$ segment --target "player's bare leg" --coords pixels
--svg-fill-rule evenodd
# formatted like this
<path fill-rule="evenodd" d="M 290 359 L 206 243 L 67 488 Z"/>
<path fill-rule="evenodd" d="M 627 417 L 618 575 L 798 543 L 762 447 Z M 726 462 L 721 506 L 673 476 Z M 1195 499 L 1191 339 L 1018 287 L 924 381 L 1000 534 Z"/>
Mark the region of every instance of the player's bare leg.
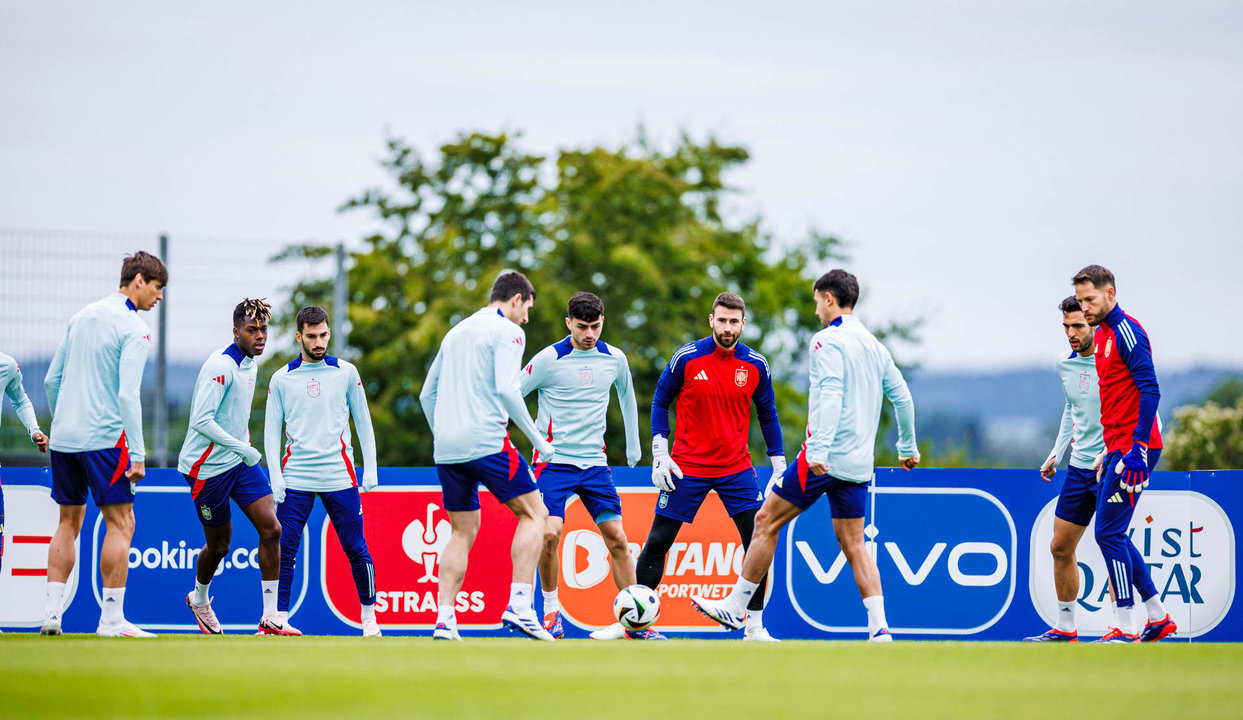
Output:
<path fill-rule="evenodd" d="M 196 580 L 195 589 L 186 596 L 186 604 L 194 615 L 200 631 L 205 634 L 223 634 L 223 630 L 211 606 L 209 587 L 219 564 L 227 555 L 230 549 L 232 529 L 231 521 L 218 526 L 203 526 L 205 543 L 196 561 Z"/>
<path fill-rule="evenodd" d="M 543 627 L 556 639 L 564 636 L 563 626 L 561 618 L 558 594 L 559 574 L 559 547 L 563 524 L 562 518 L 550 514 L 545 524 L 542 549 L 538 563 L 538 570 L 544 603 L 543 609 L 544 613 Z"/>
<path fill-rule="evenodd" d="M 710 618 L 728 628 L 737 629 L 744 627 L 747 614 L 747 606 L 759 590 L 773 559 L 780 530 L 803 511 L 799 507 L 771 492 L 755 516 L 753 529 L 748 549 L 745 554 L 739 580 L 729 595 L 724 600 L 713 600 L 693 595 L 690 600 L 694 606 Z"/>
<path fill-rule="evenodd" d="M 59 510 L 58 526 L 49 545 L 48 560 L 48 582 L 45 593 L 45 620 L 41 633 L 45 635 L 61 635 L 62 615 L 64 607 L 64 595 L 66 582 L 74 567 L 76 560 L 75 545 L 84 521 L 85 505 L 60 505 Z"/>
<path fill-rule="evenodd" d="M 533 606 L 533 580 L 543 547 L 548 516 L 547 510 L 538 492 L 532 491 L 510 499 L 505 504 L 514 514 L 518 521 L 511 547 L 511 559 L 513 567 L 510 596 L 507 609 L 502 616 L 502 623 L 534 639 L 550 641 L 554 639 L 543 627 L 535 613 Z"/>
<path fill-rule="evenodd" d="M 842 551 L 851 567 L 867 612 L 869 640 L 879 642 L 886 642 L 892 640 L 885 616 L 880 576 L 874 559 L 867 550 L 864 533 L 864 518 L 834 518 L 833 522 L 835 534 Z"/>
<path fill-rule="evenodd" d="M 623 526 L 623 521 L 619 519 L 601 522 L 598 527 L 604 540 L 610 556 L 612 576 L 616 585 L 619 590 L 637 583 L 635 564 L 630 555 L 629 544 Z"/>
<path fill-rule="evenodd" d="M 135 526 L 135 520 L 132 502 L 106 504 L 99 507 L 105 522 L 106 530 L 100 554 L 100 567 L 102 583 L 103 604 L 100 623 L 97 631 L 99 635 L 123 637 L 156 637 L 141 630 L 124 619 L 123 606 L 130 548 Z"/>
<path fill-rule="evenodd" d="M 481 513 L 478 509 L 467 511 L 448 511 L 451 528 L 450 538 L 440 556 L 439 565 L 438 616 L 433 638 L 460 640 L 457 630 L 455 609 L 456 597 L 463 583 L 470 550 L 479 532 L 481 521 Z"/>

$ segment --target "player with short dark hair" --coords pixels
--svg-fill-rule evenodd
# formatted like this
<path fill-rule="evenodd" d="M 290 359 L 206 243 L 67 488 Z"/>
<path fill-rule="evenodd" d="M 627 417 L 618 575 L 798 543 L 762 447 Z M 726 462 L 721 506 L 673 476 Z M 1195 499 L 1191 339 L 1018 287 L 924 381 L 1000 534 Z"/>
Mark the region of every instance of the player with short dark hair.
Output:
<path fill-rule="evenodd" d="M 737 630 L 746 623 L 754 598 L 763 593 L 762 581 L 772 561 L 780 529 L 813 504 L 822 495 L 827 495 L 835 533 L 842 550 L 852 568 L 867 613 L 870 642 L 892 641 L 885 615 L 879 570 L 866 548 L 864 518 L 867 486 L 874 474 L 874 455 L 883 397 L 893 404 L 898 421 L 900 466 L 909 471 L 919 464 L 914 425 L 914 406 L 906 383 L 887 349 L 852 315 L 859 294 L 857 278 L 843 270 L 833 270 L 817 280 L 813 287 L 817 315 L 824 327 L 810 339 L 809 434 L 796 463 L 775 479 L 755 521 L 755 534 L 743 560 L 742 572 L 733 590 L 723 601 L 692 595 L 691 602 L 698 610 L 725 627 Z"/>
<path fill-rule="evenodd" d="M 1047 480 L 1053 477 L 1059 464 L 1069 452 L 1070 458 L 1055 512 L 1053 537 L 1050 548 L 1054 561 L 1054 578 L 1059 611 L 1054 626 L 1043 634 L 1024 639 L 1033 642 L 1078 642 L 1078 634 L 1075 619 L 1075 608 L 1079 586 L 1079 570 L 1076 558 L 1076 548 L 1094 514 L 1097 502 L 1098 486 L 1093 464 L 1104 449 L 1103 433 L 1100 422 L 1100 396 L 1097 382 L 1093 332 L 1076 297 L 1072 296 L 1060 302 L 1064 330 L 1072 352 L 1059 358 L 1056 367 L 1064 392 L 1065 404 L 1058 436 L 1053 449 L 1040 469 L 1041 475 Z M 1107 641 L 1122 633 L 1115 628 L 1102 639 Z"/>
<path fill-rule="evenodd" d="M 437 624 L 433 632 L 434 639 L 459 640 L 455 606 L 467 567 L 469 551 L 480 529 L 481 516 L 478 492 L 480 482 L 517 517 L 511 552 L 513 570 L 509 602 L 501 617 L 503 625 L 538 640 L 555 640 L 543 627 L 532 605 L 533 581 L 548 515 L 527 462 L 510 441 L 507 428 L 511 419 L 533 443 L 540 458 L 551 463 L 555 449 L 537 430 L 522 399 L 519 377 L 525 343 L 523 328 L 535 299 L 535 289 L 522 273 L 508 271 L 497 278 L 491 290 L 489 304 L 458 323 L 444 337 L 420 392 L 420 401 L 434 438 L 434 457 L 452 530 L 449 541 L 441 553 Z"/>
<path fill-rule="evenodd" d="M 1119 629 L 1124 636 L 1138 636 L 1138 641 L 1155 642 L 1177 631 L 1177 626 L 1165 609 L 1142 556 L 1127 534 L 1136 505 L 1163 448 L 1158 411 L 1160 392 L 1146 330 L 1117 304 L 1114 274 L 1100 265 L 1089 265 L 1078 272 L 1071 281 L 1087 322 L 1095 328 L 1095 366 L 1098 379 L 1105 451 L 1097 460 L 1098 477 L 1103 473 L 1096 504 L 1095 538 L 1101 550 L 1115 594 Z M 1149 619 L 1141 632 L 1133 613 L 1135 602 L 1131 586 L 1139 591 Z"/>
<path fill-rule="evenodd" d="M 256 359 L 265 350 L 271 307 L 264 299 L 244 299 L 233 311 L 233 343 L 210 354 L 197 376 L 186 435 L 178 460 L 178 468 L 190 486 L 192 502 L 205 536 L 205 544 L 197 559 L 195 586 L 185 600 L 204 634 L 224 634 L 211 604 L 210 585 L 219 564 L 228 555 L 232 535 L 230 498 L 253 524 L 259 536 L 258 561 L 261 577 L 262 619 L 277 613 L 281 524 L 277 520 L 270 483 L 258 466 L 262 455 L 249 443 L 249 422 L 257 371 Z"/>
<path fill-rule="evenodd" d="M 745 303 L 739 295 L 728 292 L 716 296 L 708 319 L 712 335 L 681 347 L 670 359 L 660 377 L 652 404 L 653 460 L 652 481 L 661 491 L 649 536 L 637 560 L 638 582 L 658 591 L 668 553 L 683 523 L 692 521 L 710 489 L 716 492 L 736 526 L 744 548 L 751 543 L 755 514 L 764 499 L 748 448 L 751 405 L 755 404 L 775 476 L 779 477 L 786 467 L 781 432 L 768 362 L 759 352 L 739 342 L 745 326 Z M 774 641 L 762 623 L 763 587 L 751 599 L 744 640 Z M 676 403 L 677 433 L 670 453 L 669 408 Z"/>
<path fill-rule="evenodd" d="M 627 358 L 619 349 L 599 339 L 604 325 L 603 302 L 590 292 L 578 292 L 569 300 L 565 322 L 570 335 L 536 354 L 520 375 L 522 395 L 538 389 L 538 410 L 536 425 L 556 451 L 556 462 L 544 462 L 536 453 L 533 472 L 549 515 L 545 526 L 543 547 L 538 566 L 544 601 L 544 628 L 554 637 L 564 636 L 558 596 L 559 547 L 568 496 L 577 495 L 598 526 L 610 556 L 613 578 L 619 590 L 637 582 L 621 515 L 621 503 L 606 459 L 604 438 L 611 387 L 616 389 L 625 427 L 628 464 L 633 467 L 641 458 L 636 400 Z"/>
<path fill-rule="evenodd" d="M 281 527 L 279 584 L 276 613 L 264 616 L 259 625 L 260 634 L 301 635 L 288 621 L 294 571 L 303 532 L 316 498 L 322 502 L 350 564 L 361 607 L 361 624 L 364 637 L 380 637 L 381 631 L 375 615 L 375 570 L 365 537 L 360 491 L 366 492 L 378 486 L 375 439 L 366 396 L 357 367 L 327 353 L 330 331 L 328 314 L 321 308 L 309 305 L 297 313 L 295 339 L 301 350 L 300 356 L 278 370 L 271 378 L 265 414 L 265 446 L 272 491 L 277 504 L 277 518 Z M 364 465 L 361 483 L 355 471 L 350 429 L 351 415 L 358 434 Z M 282 455 L 282 435 L 289 436 Z"/>
<path fill-rule="evenodd" d="M 75 564 L 75 544 L 83 523 L 88 490 L 102 513 L 106 528 L 99 561 L 102 580 L 102 610 L 97 635 L 112 637 L 155 637 L 124 619 L 123 606 L 130 546 L 134 530 L 134 485 L 146 475 L 140 387 L 151 340 L 150 330 L 136 312 L 151 309 L 162 299 L 168 273 L 161 260 L 141 250 L 123 261 L 119 291 L 75 313 L 49 367 L 44 386 L 52 415 L 51 440 L 52 499 L 60 506 L 59 524 L 50 544 L 43 635 L 61 635 L 65 584 Z"/>

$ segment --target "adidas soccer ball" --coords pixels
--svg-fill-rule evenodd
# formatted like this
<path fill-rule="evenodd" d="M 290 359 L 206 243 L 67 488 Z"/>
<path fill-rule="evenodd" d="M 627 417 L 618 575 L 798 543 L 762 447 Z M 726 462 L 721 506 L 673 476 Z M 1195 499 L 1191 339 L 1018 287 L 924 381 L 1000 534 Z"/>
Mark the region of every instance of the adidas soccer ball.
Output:
<path fill-rule="evenodd" d="M 627 630 L 638 631 L 646 629 L 656 622 L 660 613 L 660 600 L 655 591 L 643 585 L 637 584 L 623 589 L 617 595 L 613 605 L 614 613 L 619 623 Z"/>

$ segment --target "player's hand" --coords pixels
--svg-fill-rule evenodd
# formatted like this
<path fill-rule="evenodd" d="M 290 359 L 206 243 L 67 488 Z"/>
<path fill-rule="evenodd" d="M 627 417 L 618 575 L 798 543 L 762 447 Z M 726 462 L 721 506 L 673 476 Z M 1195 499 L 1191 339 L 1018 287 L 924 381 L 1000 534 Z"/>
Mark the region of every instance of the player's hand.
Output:
<path fill-rule="evenodd" d="M 652 482 L 658 488 L 666 492 L 671 492 L 677 489 L 672 477 L 682 478 L 684 474 L 668 454 L 668 439 L 662 436 L 655 436 L 653 440 L 653 455 Z"/>
<path fill-rule="evenodd" d="M 770 456 L 770 460 L 772 467 L 772 474 L 764 492 L 765 496 L 770 494 L 775 486 L 779 485 L 787 467 L 787 461 L 783 455 Z"/>
<path fill-rule="evenodd" d="M 139 461 L 137 462 L 131 462 L 130 467 L 126 474 L 127 479 L 132 483 L 137 483 L 145 477 L 145 461 Z"/>
<path fill-rule="evenodd" d="M 808 467 L 809 475 L 813 477 L 820 477 L 829 473 L 829 464 L 826 462 L 823 463 L 819 462 L 809 463 Z"/>
<path fill-rule="evenodd" d="M 537 438 L 533 444 L 534 448 L 538 455 L 540 463 L 548 463 L 552 462 L 555 455 L 555 449 L 553 445 L 542 438 Z"/>
<path fill-rule="evenodd" d="M 906 471 L 909 471 L 918 466 L 921 460 L 921 456 L 917 454 L 916 455 L 904 457 L 899 457 L 899 466 Z"/>
<path fill-rule="evenodd" d="M 629 467 L 634 467 L 641 461 L 642 457 L 641 449 L 636 448 L 632 450 L 628 447 L 626 459 Z"/>
<path fill-rule="evenodd" d="M 31 435 L 31 440 L 37 445 L 40 452 L 47 453 L 50 442 L 50 438 L 41 432 L 37 432 Z"/>
<path fill-rule="evenodd" d="M 262 453 L 252 446 L 248 446 L 240 453 L 244 463 L 248 466 L 255 466 L 260 462 Z"/>
<path fill-rule="evenodd" d="M 274 503 L 279 504 L 285 500 L 286 492 L 286 485 L 282 476 L 278 473 L 273 473 L 270 478 L 270 482 Z"/>
<path fill-rule="evenodd" d="M 1045 462 L 1040 469 L 1040 474 L 1046 481 L 1050 481 L 1055 474 L 1058 463 L 1058 458 L 1055 456 L 1050 456 Z"/>
<path fill-rule="evenodd" d="M 1103 463 L 1107 453 L 1103 452 L 1095 458 L 1093 465 L 1093 469 L 1095 473 L 1097 484 L 1101 481 L 1103 470 Z"/>
<path fill-rule="evenodd" d="M 1133 445 L 1131 450 L 1120 460 L 1114 470 L 1120 475 L 1120 487 L 1128 493 L 1138 493 L 1148 485 L 1150 473 L 1147 460 L 1147 444 L 1137 441 Z"/>
<path fill-rule="evenodd" d="M 363 475 L 361 482 L 359 486 L 362 492 L 368 492 L 378 486 L 378 471 L 371 469 L 365 469 Z"/>

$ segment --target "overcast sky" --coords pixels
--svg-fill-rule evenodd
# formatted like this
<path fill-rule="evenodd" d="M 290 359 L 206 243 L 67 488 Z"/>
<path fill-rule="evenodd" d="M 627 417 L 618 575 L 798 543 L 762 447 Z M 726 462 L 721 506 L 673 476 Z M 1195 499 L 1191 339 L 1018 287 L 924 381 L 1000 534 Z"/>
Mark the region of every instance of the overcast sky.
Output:
<path fill-rule="evenodd" d="M 762 213 L 777 236 L 792 242 L 813 226 L 846 238 L 866 295 L 858 311 L 865 321 L 926 315 L 923 345 L 898 354 L 932 368 L 995 368 L 1048 362 L 1064 348 L 1056 308 L 1075 269 L 1095 261 L 1117 272 L 1122 305 L 1149 329 L 1159 363 L 1183 367 L 1200 361 L 1243 365 L 1243 338 L 1237 319 L 1243 293 L 1243 2 L 811 2 L 455 3 L 369 2 L 70 3 L 0 1 L 0 227 L 279 239 L 357 239 L 372 226 L 364 215 L 335 213 L 345 197 L 385 179 L 376 164 L 388 131 L 429 152 L 460 130 L 516 130 L 535 152 L 629 139 L 640 122 L 659 140 L 683 130 L 748 146 L 753 161 L 733 176 L 735 213 Z M 0 283 L 13 283 L 15 242 L 0 237 Z M 196 264 L 198 274 L 235 273 L 237 258 L 225 257 L 219 268 Z"/>

